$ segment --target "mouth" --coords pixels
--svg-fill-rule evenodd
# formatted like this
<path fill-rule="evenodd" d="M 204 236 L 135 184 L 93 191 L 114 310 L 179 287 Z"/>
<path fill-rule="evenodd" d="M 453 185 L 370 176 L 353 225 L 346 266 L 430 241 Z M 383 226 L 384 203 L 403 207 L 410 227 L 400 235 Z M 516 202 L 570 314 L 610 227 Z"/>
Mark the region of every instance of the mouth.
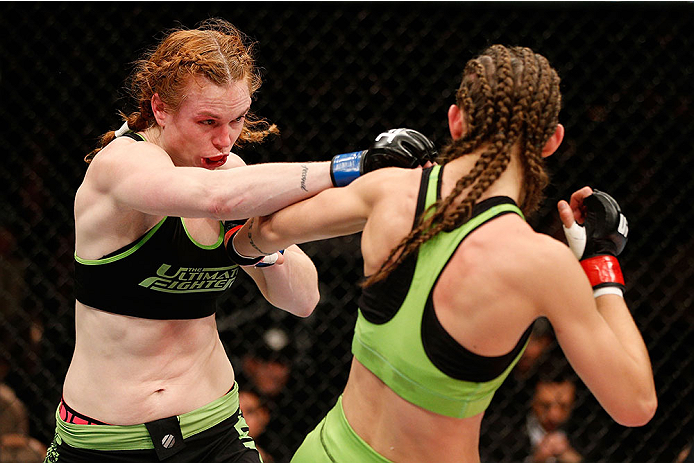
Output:
<path fill-rule="evenodd" d="M 202 167 L 209 169 L 214 169 L 219 167 L 225 164 L 228 157 L 228 154 L 219 154 L 219 155 L 207 157 L 202 157 Z"/>

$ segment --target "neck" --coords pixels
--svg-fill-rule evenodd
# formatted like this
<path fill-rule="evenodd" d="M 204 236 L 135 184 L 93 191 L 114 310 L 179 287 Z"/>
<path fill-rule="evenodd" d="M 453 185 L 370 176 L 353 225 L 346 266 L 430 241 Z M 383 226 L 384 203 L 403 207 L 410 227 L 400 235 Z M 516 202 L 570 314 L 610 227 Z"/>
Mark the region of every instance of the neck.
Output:
<path fill-rule="evenodd" d="M 511 160 L 502 174 L 489 187 L 479 198 L 478 202 L 493 196 L 507 196 L 513 199 L 516 203 L 520 204 L 522 184 L 522 172 L 516 146 L 514 147 L 511 156 Z M 484 150 L 484 147 L 474 152 L 460 157 L 446 164 L 444 168 L 442 192 L 442 196 L 445 197 L 450 194 L 458 180 L 472 170 L 472 169 Z M 462 192 L 461 198 L 465 197 L 471 188 L 469 187 Z"/>
<path fill-rule="evenodd" d="M 157 145 L 163 149 L 165 149 L 162 142 L 161 137 L 161 127 L 158 125 L 154 125 L 153 127 L 149 127 L 145 129 L 145 130 L 141 132 L 147 141 Z"/>

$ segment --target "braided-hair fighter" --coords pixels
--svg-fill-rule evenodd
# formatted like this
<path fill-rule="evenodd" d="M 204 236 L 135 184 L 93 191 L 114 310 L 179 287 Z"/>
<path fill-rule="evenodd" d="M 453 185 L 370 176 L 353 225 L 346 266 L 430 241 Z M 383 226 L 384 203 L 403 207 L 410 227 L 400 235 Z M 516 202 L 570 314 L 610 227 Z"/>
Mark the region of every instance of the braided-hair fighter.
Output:
<path fill-rule="evenodd" d="M 641 426 L 653 417 L 657 402 L 649 357 L 642 338 L 621 295 L 622 282 L 616 257 L 625 243 L 627 227 L 616 203 L 603 193 L 583 189 L 558 205 L 564 225 L 574 233 L 576 219 L 585 226 L 584 246 L 574 254 L 564 243 L 533 230 L 524 218 L 538 208 L 547 179 L 542 160 L 557 151 L 565 131 L 558 121 L 561 100 L 558 77 L 545 58 L 529 49 L 494 45 L 467 63 L 455 102 L 448 109 L 448 125 L 453 140 L 442 150 L 438 165 L 423 169 L 384 168 L 360 177 L 344 188 L 328 190 L 267 217 L 251 220 L 233 237 L 236 250 L 250 256 L 273 252 L 288 245 L 360 232 L 365 279 L 352 345 L 354 357 L 346 387 L 332 410 L 303 441 L 292 463 L 353 462 L 436 462 L 479 463 L 479 427 L 492 396 L 521 356 L 535 320 L 545 316 L 554 328 L 559 344 L 576 372 L 611 416 L 624 426 Z"/>

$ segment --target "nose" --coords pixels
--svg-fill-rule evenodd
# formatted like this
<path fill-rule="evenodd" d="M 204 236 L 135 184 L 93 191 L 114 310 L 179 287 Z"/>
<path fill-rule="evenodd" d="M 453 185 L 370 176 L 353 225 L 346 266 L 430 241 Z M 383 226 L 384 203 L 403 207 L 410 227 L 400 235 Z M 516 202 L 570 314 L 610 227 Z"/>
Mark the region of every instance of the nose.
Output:
<path fill-rule="evenodd" d="M 228 126 L 222 125 L 215 132 L 212 141 L 213 144 L 220 152 L 227 153 L 230 151 L 231 147 L 235 141 L 230 129 Z"/>

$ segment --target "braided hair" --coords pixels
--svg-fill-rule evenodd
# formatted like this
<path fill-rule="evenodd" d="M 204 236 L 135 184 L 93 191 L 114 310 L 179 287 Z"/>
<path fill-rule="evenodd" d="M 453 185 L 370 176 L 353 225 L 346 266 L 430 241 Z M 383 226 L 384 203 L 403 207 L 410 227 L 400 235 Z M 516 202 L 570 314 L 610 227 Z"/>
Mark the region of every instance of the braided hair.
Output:
<path fill-rule="evenodd" d="M 510 163 L 512 148 L 518 144 L 523 178 L 520 207 L 526 216 L 537 210 L 543 198 L 543 191 L 548 183 L 548 176 L 544 169 L 541 156 L 544 145 L 556 130 L 561 103 L 558 75 L 545 58 L 528 48 L 494 45 L 466 64 L 460 86 L 456 94 L 456 104 L 463 112 L 467 129 L 463 136 L 450 142 L 442 151 L 438 161 L 441 165 L 482 148 L 481 155 L 468 173 L 458 179 L 452 192 L 431 206 L 416 228 L 394 248 L 379 270 L 364 281 L 363 286 L 368 286 L 383 279 L 409 255 L 414 253 L 421 245 L 439 233 L 452 231 L 469 220 L 474 206 L 483 193 L 500 177 Z M 462 197 L 466 189 L 470 190 Z"/>
<path fill-rule="evenodd" d="M 191 77 L 201 76 L 220 86 L 240 81 L 247 81 L 251 97 L 261 85 L 262 81 L 252 55 L 254 44 L 237 28 L 224 19 L 208 19 L 200 24 L 196 29 L 175 28 L 153 49 L 147 52 L 142 59 L 138 60 L 129 79 L 129 92 L 140 109 L 129 114 L 119 113 L 131 131 L 141 131 L 154 126 L 156 122 L 151 105 L 151 97 L 157 93 L 166 106 L 173 111 L 178 110 L 184 98 L 183 90 Z M 248 142 L 261 142 L 267 135 L 279 133 L 276 126 L 249 113 L 237 142 L 238 146 Z M 100 138 L 100 146 L 84 158 L 88 164 L 98 152 L 115 138 L 115 131 L 109 131 Z"/>

